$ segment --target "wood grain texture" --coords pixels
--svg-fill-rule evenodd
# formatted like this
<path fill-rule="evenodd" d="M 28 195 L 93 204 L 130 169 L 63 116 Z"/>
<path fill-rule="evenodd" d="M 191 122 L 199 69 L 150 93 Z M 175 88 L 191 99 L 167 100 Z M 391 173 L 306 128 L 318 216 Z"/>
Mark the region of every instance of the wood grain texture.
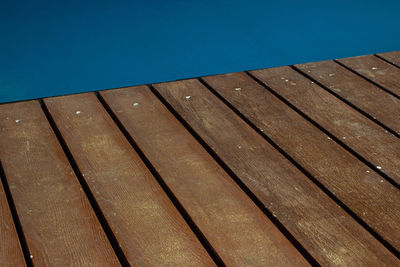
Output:
<path fill-rule="evenodd" d="M 140 148 L 158 171 L 168 186 L 173 192 L 190 216 L 225 263 L 229 266 L 304 265 L 309 265 L 301 255 L 275 226 L 258 208 L 231 178 L 179 122 L 146 86 L 105 91 L 100 93 Z"/>
<path fill-rule="evenodd" d="M 394 94 L 400 97 L 400 68 L 396 67 L 373 55 L 368 55 L 364 56 L 339 59 L 338 61 L 363 76 L 378 84 Z"/>
<path fill-rule="evenodd" d="M 26 266 L 24 258 L 19 240 L 13 220 L 11 213 L 3 187 L 0 181 L 0 266 L 8 267 L 9 266 Z"/>
<path fill-rule="evenodd" d="M 231 73 L 231 74 L 212 76 L 203 78 L 212 88 L 255 125 L 275 143 L 277 144 L 297 162 L 301 165 L 315 178 L 386 240 L 390 242 L 396 249 L 400 251 L 400 228 L 397 224 L 400 220 L 400 191 L 393 186 L 347 151 L 312 124 L 277 98 L 245 73 Z M 292 85 L 294 91 L 296 85 Z"/>
<path fill-rule="evenodd" d="M 322 88 L 289 67 L 281 67 L 276 68 L 253 71 L 251 73 L 308 116 L 370 162 L 398 183 L 400 183 L 400 144 L 399 139 L 376 124 Z M 297 84 L 294 87 L 291 83 Z"/>
<path fill-rule="evenodd" d="M 398 264 L 397 259 L 393 256 L 368 233 L 295 167 L 197 80 L 190 79 L 182 81 L 156 84 L 155 88 L 230 168 L 264 204 L 318 262 L 324 265 L 359 265 Z"/>
<path fill-rule="evenodd" d="M 340 96 L 360 109 L 378 120 L 394 131 L 400 133 L 400 99 L 397 98 L 371 83 L 348 70 L 342 66 L 332 61 L 323 61 L 304 64 L 299 64 L 295 66 L 336 94 Z"/>
<path fill-rule="evenodd" d="M 377 54 L 377 55 L 381 57 L 395 65 L 399 67 L 400 67 L 400 51 L 394 51 L 392 52 L 381 53 Z"/>
<path fill-rule="evenodd" d="M 118 266 L 119 262 L 79 183 L 38 102 L 34 101 L 23 102 L 3 105 L 0 106 L 0 156 L 14 201 L 34 264 L 40 266 Z"/>
<path fill-rule="evenodd" d="M 82 94 L 45 99 L 45 103 L 93 194 L 130 264 L 137 266 L 202 266 L 213 265 L 213 261 L 184 220 L 161 187 L 134 150 L 93 93 Z"/>

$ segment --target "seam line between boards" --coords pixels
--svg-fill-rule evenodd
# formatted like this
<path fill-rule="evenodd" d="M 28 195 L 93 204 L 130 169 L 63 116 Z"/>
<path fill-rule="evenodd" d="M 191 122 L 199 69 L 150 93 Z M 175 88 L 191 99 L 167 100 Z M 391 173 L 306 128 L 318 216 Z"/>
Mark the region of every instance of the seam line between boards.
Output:
<path fill-rule="evenodd" d="M 278 219 L 272 215 L 272 212 L 268 210 L 266 206 L 258 198 L 238 177 L 228 166 L 207 143 L 196 132 L 186 121 L 167 101 L 150 83 L 148 86 L 152 92 L 158 99 L 172 114 L 184 127 L 200 144 L 219 165 L 256 205 L 265 215 L 278 229 L 289 241 L 310 264 L 314 266 L 320 266 L 319 264 L 303 246 L 300 242 L 295 239 L 295 238 Z"/>
<path fill-rule="evenodd" d="M 399 258 L 400 254 L 392 245 L 381 236 L 345 204 L 334 194 L 321 182 L 308 172 L 305 167 L 304 167 L 290 156 L 290 154 L 280 147 L 267 135 L 263 132 L 249 119 L 237 109 L 227 100 L 221 95 L 205 81 L 201 79 L 201 81 L 205 87 L 206 87 L 218 98 L 234 112 L 238 116 L 250 126 L 254 130 L 260 135 L 269 143 L 280 153 L 292 164 L 298 169 L 313 183 L 324 193 L 336 203 L 340 207 L 352 218 L 358 223 L 376 239 L 391 252 L 397 257 Z M 260 84 L 258 80 L 249 73 L 246 73 L 254 80 Z M 282 103 L 283 105 L 287 104 L 278 98 Z M 274 95 L 271 91 L 266 89 Z M 262 84 L 262 87 L 266 88 Z"/>
<path fill-rule="evenodd" d="M 370 120 L 385 130 L 393 135 L 398 138 L 400 138 L 400 135 L 395 131 L 378 120 L 373 116 L 363 110 L 336 93 L 332 90 L 303 71 L 296 67 L 296 66 L 292 65 L 291 68 L 300 74 L 313 82 L 324 90 L 326 91 L 350 107 L 358 112 L 362 115 Z"/>
<path fill-rule="evenodd" d="M 357 71 L 349 67 L 343 63 L 337 60 L 331 60 L 334 62 L 351 72 L 361 78 L 372 84 L 380 89 L 386 93 L 387 93 L 399 99 L 400 99 L 400 96 L 399 96 L 395 93 L 381 85 L 369 78 L 363 75 Z"/>
<path fill-rule="evenodd" d="M 5 174 L 1 160 L 0 161 L 0 186 L 4 186 L 3 187 L 8 205 L 13 221 L 21 248 L 24 258 L 25 261 L 28 267 L 30 267 L 34 266 L 33 263 L 30 252 L 23 229 L 22 225 L 19 218 L 18 214 L 12 194 Z"/>
<path fill-rule="evenodd" d="M 151 162 L 140 148 L 133 138 L 129 133 L 123 124 L 118 118 L 107 102 L 101 95 L 97 90 L 95 94 L 98 100 L 121 132 L 127 140 L 131 146 L 138 155 L 159 185 L 182 217 L 186 223 L 195 235 L 206 250 L 209 255 L 214 261 L 218 266 L 226 266 L 216 251 L 196 224 L 191 217 L 184 207 L 164 180 L 157 171 Z"/>
<path fill-rule="evenodd" d="M 80 185 L 83 190 L 86 197 L 89 203 L 111 246 L 115 254 L 119 261 L 122 266 L 130 266 L 130 265 L 112 230 L 101 209 L 95 197 L 85 179 L 68 146 L 57 126 L 55 121 L 52 116 L 43 100 L 44 99 L 39 99 L 39 102 L 48 122 L 62 149 Z"/>
<path fill-rule="evenodd" d="M 340 145 L 354 156 L 361 161 L 375 172 L 379 174 L 391 184 L 395 187 L 400 190 L 400 185 L 390 177 L 384 173 L 380 170 L 374 165 L 350 147 L 344 143 L 338 138 L 323 127 L 287 100 L 271 88 L 247 71 L 246 73 L 267 90 L 269 91 L 284 103 L 287 105 L 316 127 L 327 135 L 333 140 Z"/>
<path fill-rule="evenodd" d="M 377 54 L 374 54 L 374 56 L 384 61 L 397 68 L 400 68 L 400 66 L 392 62 Z M 396 51 L 399 52 L 400 52 L 400 51 Z"/>

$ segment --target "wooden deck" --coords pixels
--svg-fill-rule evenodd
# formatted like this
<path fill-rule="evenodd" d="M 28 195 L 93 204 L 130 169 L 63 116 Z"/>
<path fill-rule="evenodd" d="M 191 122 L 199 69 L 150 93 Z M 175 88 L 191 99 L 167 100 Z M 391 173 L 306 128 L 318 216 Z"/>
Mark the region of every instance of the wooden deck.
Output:
<path fill-rule="evenodd" d="M 400 266 L 400 51 L 382 54 L 235 73 L 163 83 L 4 104 L 0 104 L 0 158 L 1 162 L 0 211 L 0 266 L 213 266 L 299 266 L 304 265 L 369 266 Z"/>

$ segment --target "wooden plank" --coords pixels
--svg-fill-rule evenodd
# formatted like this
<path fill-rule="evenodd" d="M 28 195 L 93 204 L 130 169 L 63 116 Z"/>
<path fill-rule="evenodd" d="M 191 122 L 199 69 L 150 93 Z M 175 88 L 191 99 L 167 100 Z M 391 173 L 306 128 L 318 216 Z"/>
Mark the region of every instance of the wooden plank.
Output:
<path fill-rule="evenodd" d="M 370 162 L 374 165 L 381 171 L 393 179 L 396 183 L 400 183 L 400 144 L 399 139 L 392 134 L 387 132 L 382 128 L 322 88 L 289 67 L 280 67 L 276 68 L 253 71 L 251 73 L 312 119 Z"/>
<path fill-rule="evenodd" d="M 105 91 L 100 93 L 134 140 L 161 175 L 166 183 L 224 262 L 227 266 L 238 266 L 251 265 L 255 266 L 276 265 L 308 265 L 303 257 L 257 207 L 232 179 L 166 108 L 146 86 Z"/>
<path fill-rule="evenodd" d="M 399 67 L 400 67 L 400 51 L 394 51 L 392 52 L 381 53 L 377 54 L 377 55 L 381 57 L 395 65 Z"/>
<path fill-rule="evenodd" d="M 207 83 L 259 129 L 288 154 L 348 207 L 354 212 L 394 247 L 400 251 L 400 229 L 398 225 L 400 218 L 400 191 L 394 187 L 380 176 L 335 142 L 304 118 L 282 102 L 275 96 L 243 72 L 223 75 L 213 76 L 203 78 Z"/>
<path fill-rule="evenodd" d="M 38 266 L 64 266 L 77 265 L 81 266 L 106 265 L 118 266 L 119 262 L 79 183 L 40 106 L 37 101 L 0 105 L 0 156 L 18 214 L 34 264 Z"/>
<path fill-rule="evenodd" d="M 0 181 L 0 221 L 1 219 L 0 228 L 0 266 L 26 266 L 24 258 L 19 240 L 13 220 L 4 190 L 2 185 Z"/>
<path fill-rule="evenodd" d="M 399 97 L 400 97 L 400 68 L 396 67 L 373 55 L 367 55 L 365 56 L 356 57 L 350 58 L 338 59 L 337 61 L 345 65 L 356 72 L 386 89 Z"/>
<path fill-rule="evenodd" d="M 311 77 L 325 86 L 333 92 L 343 98 L 374 118 L 381 122 L 389 128 L 396 132 L 400 133 L 400 100 L 394 96 L 389 94 L 380 88 L 371 83 L 332 61 L 324 61 L 322 62 L 317 62 L 294 65 L 299 69 Z"/>
<path fill-rule="evenodd" d="M 93 93 L 87 93 L 46 99 L 45 103 L 74 158 L 88 185 L 96 199 L 130 264 L 139 266 L 148 265 L 162 266 L 213 265 L 213 261 L 184 220 L 161 187 L 115 124 Z"/>
<path fill-rule="evenodd" d="M 199 81 L 191 79 L 154 85 L 156 89 L 165 99 L 202 138 L 241 180 L 291 233 L 317 261 L 324 265 L 375 265 L 384 263 L 393 264 L 398 263 L 394 257 L 366 231 L 338 206 L 302 173 L 206 88 Z"/>

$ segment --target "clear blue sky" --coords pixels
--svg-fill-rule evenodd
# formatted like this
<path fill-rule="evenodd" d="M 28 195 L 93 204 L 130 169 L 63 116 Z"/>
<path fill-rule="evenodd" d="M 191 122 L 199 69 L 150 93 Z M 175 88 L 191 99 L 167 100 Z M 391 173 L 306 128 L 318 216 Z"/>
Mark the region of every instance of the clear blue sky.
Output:
<path fill-rule="evenodd" d="M 235 1 L 204 0 L 200 1 L 157 1 L 153 0 L 139 1 L 74 1 L 36 1 L 0 0 L 0 102 L 4 102 L 126 86 L 253 69 L 396 50 L 400 50 L 400 1 L 353 1 L 349 0 L 327 1 Z"/>

